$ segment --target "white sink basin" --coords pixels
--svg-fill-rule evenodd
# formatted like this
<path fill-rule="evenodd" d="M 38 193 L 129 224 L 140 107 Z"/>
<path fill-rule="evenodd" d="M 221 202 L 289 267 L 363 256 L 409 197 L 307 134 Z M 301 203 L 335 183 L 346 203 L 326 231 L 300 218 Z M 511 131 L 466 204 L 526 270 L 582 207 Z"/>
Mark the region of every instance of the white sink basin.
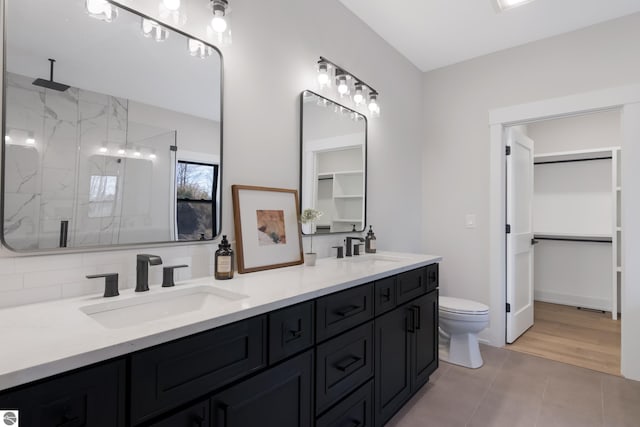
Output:
<path fill-rule="evenodd" d="M 232 301 L 236 301 L 249 297 L 245 295 L 209 286 L 199 286 L 191 288 L 172 290 L 163 289 L 159 290 L 153 289 L 151 293 L 127 299 L 109 301 L 85 306 L 80 308 L 81 311 L 107 328 L 116 329 L 137 325 L 143 323 L 201 310 Z"/>
<path fill-rule="evenodd" d="M 354 256 L 345 258 L 345 261 L 352 263 L 362 263 L 377 264 L 396 263 L 406 261 L 408 260 L 406 258 L 387 256 L 383 255 L 369 254 L 367 255 Z"/>

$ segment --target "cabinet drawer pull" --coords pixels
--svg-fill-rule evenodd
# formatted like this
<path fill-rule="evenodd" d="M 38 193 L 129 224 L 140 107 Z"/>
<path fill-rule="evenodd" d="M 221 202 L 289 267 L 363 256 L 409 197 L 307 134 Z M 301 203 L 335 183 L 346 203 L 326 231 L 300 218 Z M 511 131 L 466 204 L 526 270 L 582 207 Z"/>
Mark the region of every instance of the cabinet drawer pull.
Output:
<path fill-rule="evenodd" d="M 437 281 L 436 271 L 431 271 L 429 275 L 429 280 L 434 283 Z"/>
<path fill-rule="evenodd" d="M 348 317 L 348 316 L 353 314 L 353 313 L 361 311 L 361 307 L 358 305 L 351 305 L 347 307 L 344 307 L 335 311 L 335 313 L 343 317 Z"/>
<path fill-rule="evenodd" d="M 362 427 L 363 425 L 362 421 L 357 420 L 353 419 L 351 419 L 350 422 L 349 427 Z"/>
<path fill-rule="evenodd" d="M 290 337 L 296 339 L 302 336 L 303 332 L 300 328 L 299 330 L 293 331 L 295 330 L 289 330 Z"/>
<path fill-rule="evenodd" d="M 360 357 L 351 355 L 347 357 L 341 361 L 335 364 L 335 367 L 339 370 L 343 372 L 344 372 L 349 368 L 354 365 L 358 362 L 362 360 L 362 358 Z"/>
<path fill-rule="evenodd" d="M 381 294 L 382 298 L 383 298 L 387 301 L 389 301 L 391 298 L 391 290 L 390 288 L 386 288 L 384 293 Z"/>
<path fill-rule="evenodd" d="M 199 415 L 194 415 L 193 420 L 195 426 L 198 427 L 203 427 L 205 419 L 203 416 Z"/>

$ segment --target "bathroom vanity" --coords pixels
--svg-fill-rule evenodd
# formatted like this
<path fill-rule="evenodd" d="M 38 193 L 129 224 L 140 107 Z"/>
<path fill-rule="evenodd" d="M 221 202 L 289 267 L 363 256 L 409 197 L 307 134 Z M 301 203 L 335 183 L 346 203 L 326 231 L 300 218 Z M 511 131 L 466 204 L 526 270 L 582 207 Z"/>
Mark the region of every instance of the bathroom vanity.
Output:
<path fill-rule="evenodd" d="M 19 307 L 0 312 L 0 334 L 5 342 L 19 336 L 5 354 L 0 371 L 0 409 L 19 409 L 20 426 L 314 426 L 383 426 L 425 382 L 438 365 L 438 256 L 382 253 L 343 260 L 323 259 L 313 268 L 299 266 L 244 275 L 222 284 L 210 278 L 183 283 L 168 291 L 153 286 L 146 296 L 127 291 L 114 298 L 87 297 Z M 136 311 L 127 311 L 131 306 L 145 312 L 145 306 L 162 300 L 163 293 L 187 312 L 169 315 L 164 319 L 136 321 Z M 107 313 L 120 310 L 130 323 L 109 323 Z M 216 305 L 192 296 L 214 288 Z M 189 307 L 186 300 L 202 302 Z"/>

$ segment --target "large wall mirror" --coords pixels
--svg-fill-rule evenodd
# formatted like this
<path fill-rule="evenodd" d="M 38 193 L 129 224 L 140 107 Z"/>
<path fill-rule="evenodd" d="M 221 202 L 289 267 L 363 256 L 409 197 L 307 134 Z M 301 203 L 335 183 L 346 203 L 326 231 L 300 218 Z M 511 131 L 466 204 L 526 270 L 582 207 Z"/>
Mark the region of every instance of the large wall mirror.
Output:
<path fill-rule="evenodd" d="M 222 132 L 222 57 L 217 49 L 178 31 L 163 26 L 114 3 L 108 11 L 101 2 L 78 0 L 5 0 L 5 15 L 2 210 L 4 244 L 14 251 L 39 251 L 60 248 L 84 248 L 147 243 L 210 240 L 220 233 L 220 192 Z"/>
<path fill-rule="evenodd" d="M 323 212 L 314 229 L 308 224 L 303 224 L 303 233 L 308 234 L 337 233 L 341 232 L 364 231 L 366 218 L 367 121 L 365 116 L 357 112 L 310 91 L 303 91 L 301 97 L 301 209 L 314 208 Z"/>

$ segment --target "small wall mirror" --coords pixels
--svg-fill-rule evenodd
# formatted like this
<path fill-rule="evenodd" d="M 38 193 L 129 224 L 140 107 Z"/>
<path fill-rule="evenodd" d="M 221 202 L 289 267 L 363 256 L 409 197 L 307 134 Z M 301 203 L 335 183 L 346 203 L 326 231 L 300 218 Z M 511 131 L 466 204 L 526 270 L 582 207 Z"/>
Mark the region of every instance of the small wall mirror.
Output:
<path fill-rule="evenodd" d="M 38 251 L 61 248 L 108 247 L 118 245 L 214 239 L 220 231 L 221 128 L 222 59 L 218 49 L 115 4 L 80 0 L 20 0 L 3 2 L 5 13 L 5 44 L 2 195 L 3 243 L 14 251 Z"/>
<path fill-rule="evenodd" d="M 357 112 L 310 91 L 304 91 L 301 95 L 301 210 L 312 208 L 322 211 L 323 215 L 312 229 L 310 224 L 303 224 L 303 233 L 310 234 L 335 233 L 357 231 L 364 231 L 366 222 L 367 120 L 365 116 Z"/>

